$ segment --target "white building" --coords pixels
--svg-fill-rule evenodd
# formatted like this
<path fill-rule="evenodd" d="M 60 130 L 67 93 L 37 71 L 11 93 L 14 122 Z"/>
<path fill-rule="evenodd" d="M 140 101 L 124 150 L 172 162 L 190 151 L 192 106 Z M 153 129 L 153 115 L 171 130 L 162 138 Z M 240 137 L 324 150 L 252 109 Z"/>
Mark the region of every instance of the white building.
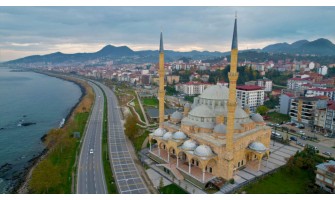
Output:
<path fill-rule="evenodd" d="M 242 106 L 249 105 L 250 109 L 250 111 L 255 111 L 257 107 L 264 104 L 264 89 L 261 88 L 263 87 L 252 85 L 242 85 L 236 87 L 237 91 L 237 98 L 241 100 L 242 104 Z"/>
<path fill-rule="evenodd" d="M 296 90 L 301 90 L 302 86 L 302 85 L 306 84 L 311 83 L 311 81 L 305 78 L 290 78 L 289 80 L 288 78 L 287 85 L 287 89 Z"/>
<path fill-rule="evenodd" d="M 326 75 L 328 71 L 328 67 L 326 66 L 320 66 L 322 67 L 318 68 L 318 73 L 322 75 Z"/>
<path fill-rule="evenodd" d="M 176 91 L 178 91 L 188 95 L 195 95 L 200 94 L 211 84 L 204 83 L 193 81 L 194 82 L 189 82 L 181 84 L 177 84 L 175 87 Z"/>
<path fill-rule="evenodd" d="M 330 100 L 335 100 L 335 89 L 331 88 L 310 88 L 306 90 L 306 92 L 305 96 L 307 97 L 324 96 L 328 96 Z"/>

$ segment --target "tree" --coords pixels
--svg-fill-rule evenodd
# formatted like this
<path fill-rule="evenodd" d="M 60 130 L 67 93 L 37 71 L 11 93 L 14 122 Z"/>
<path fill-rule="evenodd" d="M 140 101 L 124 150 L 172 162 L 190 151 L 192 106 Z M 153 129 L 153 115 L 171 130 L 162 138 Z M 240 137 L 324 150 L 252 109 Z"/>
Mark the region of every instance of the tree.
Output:
<path fill-rule="evenodd" d="M 266 106 L 262 105 L 258 107 L 257 106 L 256 112 L 260 114 L 261 115 L 265 115 L 269 110 Z"/>
<path fill-rule="evenodd" d="M 125 130 L 125 134 L 131 139 L 132 139 L 136 136 L 138 132 L 138 128 L 136 124 L 137 124 L 137 120 L 135 116 L 131 114 L 130 114 L 126 117 Z"/>

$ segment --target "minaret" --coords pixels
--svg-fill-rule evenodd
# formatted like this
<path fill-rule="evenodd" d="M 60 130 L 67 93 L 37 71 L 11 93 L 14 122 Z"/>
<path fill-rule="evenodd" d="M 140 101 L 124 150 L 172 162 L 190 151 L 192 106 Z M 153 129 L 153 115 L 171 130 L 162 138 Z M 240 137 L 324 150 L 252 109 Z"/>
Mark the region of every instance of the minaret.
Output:
<path fill-rule="evenodd" d="M 235 16 L 235 20 L 233 36 L 231 51 L 231 58 L 230 71 L 228 75 L 229 81 L 229 99 L 227 105 L 228 110 L 227 123 L 226 147 L 226 154 L 225 158 L 228 165 L 227 178 L 230 179 L 233 177 L 234 163 L 233 165 L 234 151 L 234 130 L 235 112 L 237 104 L 236 95 L 236 83 L 238 78 L 237 65 L 238 61 L 237 32 L 237 16 Z"/>
<path fill-rule="evenodd" d="M 160 41 L 159 58 L 159 68 L 158 72 L 159 76 L 159 89 L 158 93 L 159 103 L 159 127 L 162 128 L 163 128 L 164 116 L 165 118 L 164 111 L 164 101 L 165 97 L 164 84 L 164 77 L 165 73 L 164 66 L 164 55 L 163 42 L 163 38 L 162 33 L 161 31 L 160 37 Z"/>

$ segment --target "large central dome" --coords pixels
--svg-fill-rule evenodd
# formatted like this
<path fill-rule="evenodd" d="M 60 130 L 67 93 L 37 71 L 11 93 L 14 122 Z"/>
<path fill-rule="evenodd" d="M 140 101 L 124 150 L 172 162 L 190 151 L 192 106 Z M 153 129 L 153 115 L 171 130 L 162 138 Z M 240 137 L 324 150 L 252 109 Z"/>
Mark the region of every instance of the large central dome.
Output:
<path fill-rule="evenodd" d="M 205 90 L 203 92 L 199 97 L 205 99 L 222 100 L 228 100 L 229 96 L 229 90 L 226 86 L 218 85 L 214 85 L 209 87 Z"/>

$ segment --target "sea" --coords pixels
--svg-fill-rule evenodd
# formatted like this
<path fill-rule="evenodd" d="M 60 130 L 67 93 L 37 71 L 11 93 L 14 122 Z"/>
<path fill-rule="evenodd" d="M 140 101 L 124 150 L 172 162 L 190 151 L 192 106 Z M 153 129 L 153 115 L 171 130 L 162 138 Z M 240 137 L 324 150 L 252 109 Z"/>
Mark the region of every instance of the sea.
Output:
<path fill-rule="evenodd" d="M 12 193 L 15 187 L 24 176 L 31 159 L 37 156 L 43 151 L 45 147 L 40 138 L 53 128 L 58 128 L 79 100 L 82 94 L 81 90 L 79 86 L 71 82 L 41 74 L 32 72 L 20 72 L 6 68 L 0 68 L 0 193 Z"/>

